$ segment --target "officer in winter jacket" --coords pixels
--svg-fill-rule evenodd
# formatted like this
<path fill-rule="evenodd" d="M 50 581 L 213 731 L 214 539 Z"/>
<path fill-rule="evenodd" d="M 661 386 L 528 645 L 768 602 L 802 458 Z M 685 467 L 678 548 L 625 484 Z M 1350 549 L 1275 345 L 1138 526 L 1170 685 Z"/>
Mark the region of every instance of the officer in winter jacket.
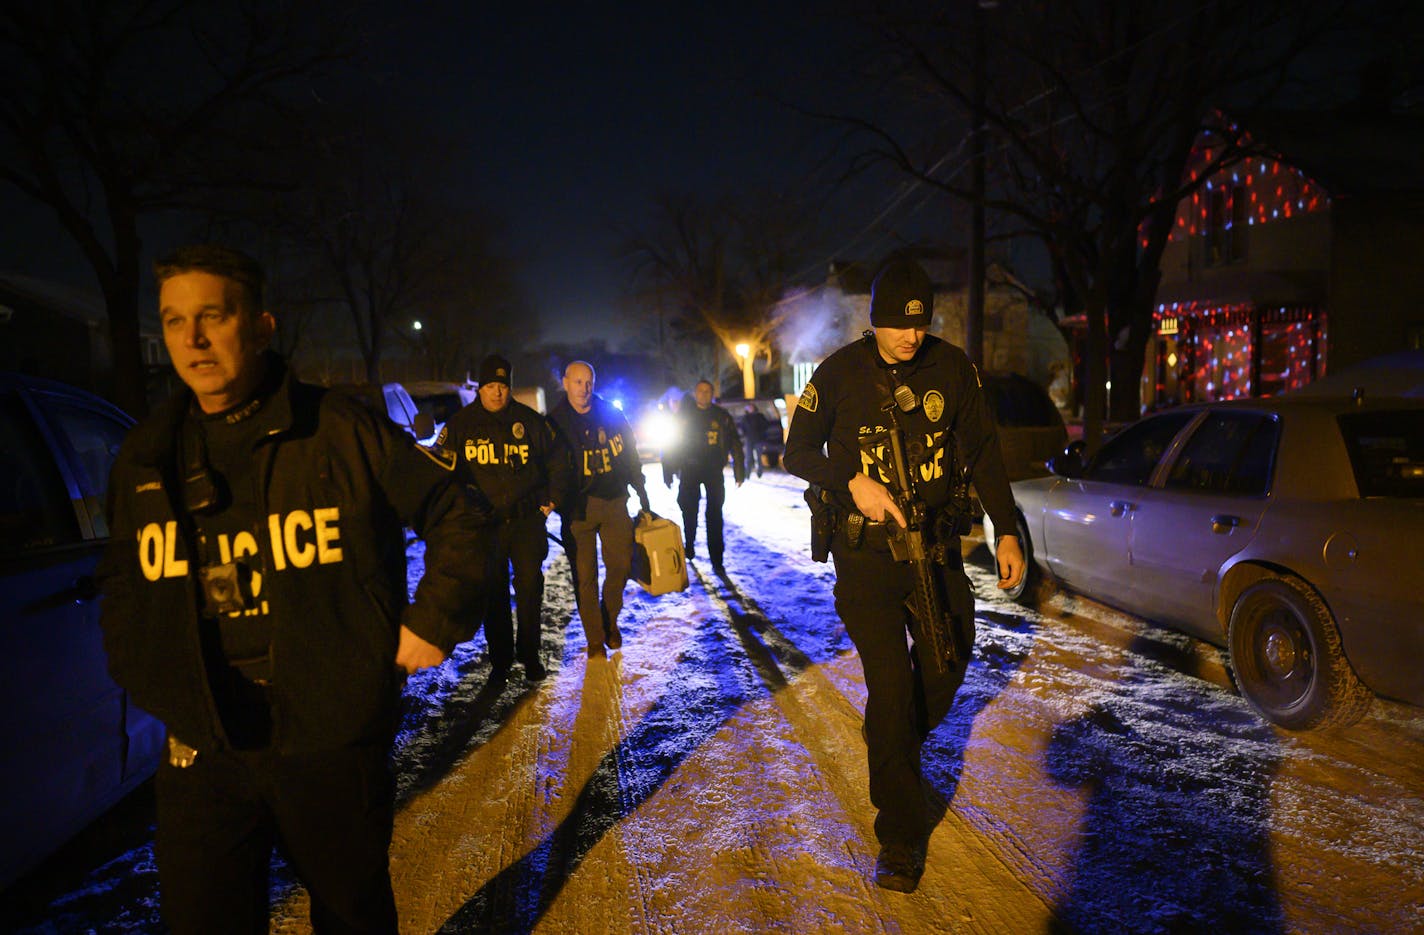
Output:
<path fill-rule="evenodd" d="M 605 648 L 616 650 L 623 644 L 617 623 L 623 602 L 623 591 L 631 571 L 633 543 L 633 524 L 627 510 L 628 487 L 635 489 L 643 512 L 651 513 L 633 432 L 622 412 L 593 392 L 595 375 L 591 364 L 576 360 L 567 366 L 562 379 L 566 395 L 549 415 L 570 451 L 573 465 L 572 490 L 559 507 L 563 522 L 563 544 L 572 564 L 578 611 L 587 638 L 587 652 L 590 659 L 606 657 Z M 606 575 L 601 591 L 597 580 L 598 546 L 600 542 Z"/>
<path fill-rule="evenodd" d="M 762 457 L 767 433 L 773 423 L 760 412 L 754 403 L 749 402 L 745 405 L 740 427 L 743 440 L 748 476 L 754 470 L 759 479 L 763 473 Z"/>
<path fill-rule="evenodd" d="M 722 572 L 724 551 L 722 508 L 725 497 L 724 470 L 730 456 L 736 485 L 740 487 L 745 478 L 743 448 L 732 417 L 726 410 L 712 403 L 713 387 L 708 380 L 697 382 L 692 395 L 684 397 L 676 415 L 676 446 L 663 456 L 664 482 L 671 487 L 674 473 L 681 478 L 677 498 L 683 519 L 686 558 L 694 559 L 699 506 L 704 488 L 706 492 L 705 510 L 708 554 L 715 571 Z"/>
<path fill-rule="evenodd" d="M 505 678 L 516 656 L 528 681 L 541 681 L 547 673 L 540 657 L 540 632 L 544 581 L 542 564 L 547 555 L 546 518 L 569 488 L 570 468 L 567 449 L 542 414 L 511 398 L 511 366 L 505 358 L 492 353 L 478 367 L 478 399 L 451 416 L 436 442 L 456 455 L 459 476 L 490 499 L 500 524 L 496 547 L 490 551 L 489 604 L 482 615 L 494 679 Z M 512 564 L 518 625 L 516 633 L 509 602 L 509 577 Z"/>
<path fill-rule="evenodd" d="M 934 294 L 927 274 L 909 257 L 893 257 L 884 264 L 873 281 L 870 306 L 873 331 L 830 355 L 816 370 L 801 394 L 788 434 L 783 466 L 829 493 L 840 520 L 829 547 L 836 567 L 835 606 L 861 659 L 867 691 L 863 732 L 867 745 L 871 802 L 877 809 L 875 829 L 880 846 L 875 882 L 886 889 L 908 892 L 917 888 L 936 811 L 925 794 L 920 771 L 921 742 L 948 712 L 963 678 L 973 638 L 973 598 L 962 564 L 958 533 L 950 520 L 958 478 L 957 451 L 996 529 L 1014 529 L 1014 508 L 996 433 L 975 370 L 962 350 L 928 333 Z M 936 565 L 956 631 L 949 635 L 960 649 L 957 663 L 943 669 L 925 663 L 905 603 L 918 582 L 909 563 L 894 560 L 889 545 L 891 523 L 904 528 L 907 518 L 891 494 L 906 495 L 886 473 L 886 428 L 892 424 L 889 406 L 904 429 L 909 471 L 928 510 L 928 524 L 942 549 L 942 565 Z M 999 588 L 1013 588 L 1025 569 L 1016 537 L 1008 535 L 998 542 Z M 907 649 L 907 629 L 916 639 L 915 649 Z"/>
<path fill-rule="evenodd" d="M 165 920 L 174 933 L 267 932 L 269 853 L 279 840 L 310 895 L 315 930 L 395 933 L 396 918 L 388 867 L 394 792 L 388 762 L 404 676 L 439 662 L 470 633 L 460 625 L 481 595 L 483 563 L 467 560 L 489 548 L 490 510 L 454 482 L 453 459 L 440 459 L 354 399 L 297 381 L 268 346 L 276 324 L 262 304 L 263 271 L 253 259 L 225 247 L 184 247 L 156 264 L 162 332 L 175 370 L 186 387 L 129 434 L 112 471 L 109 508 L 111 539 L 101 565 L 102 623 L 112 675 L 136 703 L 165 722 L 169 754 L 157 773 L 157 857 Z M 404 526 L 426 539 L 426 571 L 408 604 Z"/>

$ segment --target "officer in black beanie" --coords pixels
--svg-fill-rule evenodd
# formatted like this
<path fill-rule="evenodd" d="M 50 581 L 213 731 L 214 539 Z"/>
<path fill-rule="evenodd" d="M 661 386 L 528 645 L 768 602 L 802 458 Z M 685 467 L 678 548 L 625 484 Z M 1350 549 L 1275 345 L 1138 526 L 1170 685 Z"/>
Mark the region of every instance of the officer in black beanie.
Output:
<path fill-rule="evenodd" d="M 451 417 L 436 441 L 456 455 L 462 480 L 478 488 L 493 505 L 500 525 L 496 543 L 489 555 L 490 602 L 482 614 L 494 680 L 506 678 L 516 656 L 528 681 L 541 681 L 547 674 L 539 653 L 544 579 L 542 565 L 548 551 L 545 520 L 569 485 L 569 456 L 563 444 L 541 413 L 511 398 L 511 366 L 505 358 L 493 353 L 483 360 L 478 371 L 478 398 Z M 517 636 L 510 610 L 509 578 L 512 565 L 517 618 Z"/>
<path fill-rule="evenodd" d="M 894 482 L 876 464 L 887 461 L 882 433 L 897 386 L 913 391 L 915 407 L 898 415 L 915 458 L 911 466 L 931 516 L 951 508 L 957 448 L 996 529 L 1015 529 L 1014 508 L 996 433 L 974 367 L 961 349 L 927 333 L 933 310 L 933 289 L 927 274 L 913 259 L 896 255 L 885 262 L 873 280 L 870 307 L 872 328 L 859 340 L 836 351 L 819 366 L 801 394 L 785 447 L 784 467 L 829 493 L 840 522 L 829 547 L 836 567 L 835 604 L 860 657 L 867 687 L 864 727 L 879 853 L 876 866 L 876 884 L 902 893 L 915 890 L 923 870 L 928 839 L 939 814 L 920 775 L 922 741 L 947 713 L 965 672 L 973 637 L 973 602 L 956 535 L 945 542 L 946 564 L 939 567 L 960 650 L 959 661 L 944 671 L 921 663 L 918 647 L 907 649 L 906 632 L 912 625 L 905 603 L 917 582 L 911 565 L 893 560 L 888 546 L 888 524 L 906 525 L 906 517 L 890 492 Z M 1015 536 L 1002 536 L 998 544 L 999 588 L 1012 588 L 1024 573 L 1023 559 Z"/>

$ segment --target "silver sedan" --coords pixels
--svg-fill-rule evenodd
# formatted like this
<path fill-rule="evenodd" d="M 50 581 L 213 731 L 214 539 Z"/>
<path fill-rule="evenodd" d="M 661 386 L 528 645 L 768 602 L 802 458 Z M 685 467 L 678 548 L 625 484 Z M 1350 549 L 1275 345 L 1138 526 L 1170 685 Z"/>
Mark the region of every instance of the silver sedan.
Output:
<path fill-rule="evenodd" d="M 1346 725 L 1362 717 L 1376 694 L 1424 706 L 1424 403 L 1417 399 L 1363 400 L 1287 397 L 1188 406 L 1144 418 L 1112 437 L 1088 460 L 1077 442 L 1052 462 L 1053 476 L 1013 482 L 1021 540 L 1029 559 L 1029 572 L 1015 597 L 1032 604 L 1056 584 L 1227 648 L 1238 689 L 1263 716 L 1284 727 L 1299 730 Z M 986 540 L 994 542 L 994 531 L 986 519 Z"/>

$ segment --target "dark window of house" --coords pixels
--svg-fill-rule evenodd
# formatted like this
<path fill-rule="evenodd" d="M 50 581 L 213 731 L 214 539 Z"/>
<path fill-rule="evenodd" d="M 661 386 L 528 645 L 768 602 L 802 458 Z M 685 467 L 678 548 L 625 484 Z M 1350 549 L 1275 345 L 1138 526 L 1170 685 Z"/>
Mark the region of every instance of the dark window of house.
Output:
<path fill-rule="evenodd" d="M 1207 216 L 1206 264 L 1212 266 L 1233 262 L 1242 259 L 1245 229 L 1247 222 L 1247 197 L 1243 186 L 1234 184 L 1229 186 L 1217 185 L 1208 193 Z"/>

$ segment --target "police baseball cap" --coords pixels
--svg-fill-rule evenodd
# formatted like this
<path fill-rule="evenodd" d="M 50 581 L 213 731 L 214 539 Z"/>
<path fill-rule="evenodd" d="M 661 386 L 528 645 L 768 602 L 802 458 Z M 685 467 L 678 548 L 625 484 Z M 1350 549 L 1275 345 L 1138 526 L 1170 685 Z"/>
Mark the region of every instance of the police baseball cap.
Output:
<path fill-rule="evenodd" d="M 507 360 L 498 354 L 491 354 L 482 361 L 479 367 L 477 380 L 480 385 L 491 383 L 502 383 L 509 387 L 511 383 L 511 366 Z"/>
<path fill-rule="evenodd" d="M 896 328 L 921 328 L 929 326 L 933 310 L 933 289 L 929 277 L 918 263 L 906 256 L 893 256 L 882 264 L 872 283 L 870 305 L 871 324 L 875 327 Z"/>

